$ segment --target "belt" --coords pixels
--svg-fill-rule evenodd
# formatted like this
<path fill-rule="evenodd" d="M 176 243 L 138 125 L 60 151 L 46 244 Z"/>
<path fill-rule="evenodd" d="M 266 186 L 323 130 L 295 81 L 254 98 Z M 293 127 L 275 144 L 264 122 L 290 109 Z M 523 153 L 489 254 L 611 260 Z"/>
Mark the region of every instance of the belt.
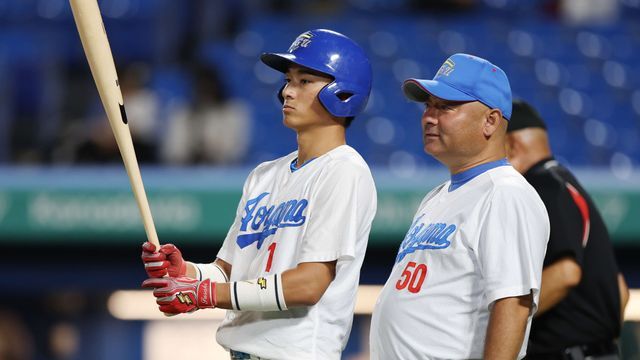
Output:
<path fill-rule="evenodd" d="M 230 359 L 233 360 L 265 360 L 267 359 L 263 358 L 250 354 L 242 352 L 231 350 L 230 351 Z"/>
<path fill-rule="evenodd" d="M 611 341 L 604 341 L 606 342 L 593 343 L 578 345 L 566 348 L 561 351 L 553 353 L 537 354 L 527 355 L 525 360 L 582 360 L 597 359 L 598 357 L 610 355 L 617 356 L 618 354 L 618 348 L 615 342 Z"/>
<path fill-rule="evenodd" d="M 606 342 L 594 343 L 575 346 L 568 348 L 564 350 L 565 358 L 573 360 L 574 359 L 583 359 L 589 357 L 596 357 L 610 355 L 618 355 L 618 349 L 616 344 L 612 341 L 608 341 Z"/>

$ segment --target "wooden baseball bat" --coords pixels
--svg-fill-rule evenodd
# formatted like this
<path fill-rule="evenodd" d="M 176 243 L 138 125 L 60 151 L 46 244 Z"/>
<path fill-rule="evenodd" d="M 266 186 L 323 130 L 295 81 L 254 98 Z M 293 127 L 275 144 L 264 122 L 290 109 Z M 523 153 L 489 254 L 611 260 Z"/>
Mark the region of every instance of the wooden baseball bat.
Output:
<path fill-rule="evenodd" d="M 147 237 L 150 242 L 159 247 L 159 243 L 136 157 L 126 115 L 122 96 L 112 54 L 98 5 L 96 0 L 69 0 L 75 21 L 88 62 L 102 102 L 124 163 L 138 207 L 140 211 Z"/>

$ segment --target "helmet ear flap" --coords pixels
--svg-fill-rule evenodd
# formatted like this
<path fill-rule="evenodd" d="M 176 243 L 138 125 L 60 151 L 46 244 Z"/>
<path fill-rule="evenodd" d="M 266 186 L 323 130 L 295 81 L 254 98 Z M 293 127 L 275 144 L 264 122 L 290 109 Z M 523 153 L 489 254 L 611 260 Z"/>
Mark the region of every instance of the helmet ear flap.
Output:
<path fill-rule="evenodd" d="M 340 101 L 346 101 L 354 95 L 354 93 L 352 92 L 346 91 L 342 91 L 336 94 L 336 95 Z"/>
<path fill-rule="evenodd" d="M 328 112 L 337 117 L 353 117 L 361 112 L 366 105 L 369 93 L 369 89 L 359 89 L 357 84 L 351 84 L 347 82 L 342 82 L 334 81 L 320 91 L 318 95 L 320 101 L 327 110 Z"/>

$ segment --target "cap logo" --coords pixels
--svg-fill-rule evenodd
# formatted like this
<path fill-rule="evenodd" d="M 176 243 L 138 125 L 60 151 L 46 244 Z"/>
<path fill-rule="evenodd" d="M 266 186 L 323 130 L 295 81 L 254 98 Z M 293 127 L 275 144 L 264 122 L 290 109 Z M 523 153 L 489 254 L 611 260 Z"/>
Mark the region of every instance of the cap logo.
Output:
<path fill-rule="evenodd" d="M 305 48 L 311 43 L 313 36 L 314 35 L 310 32 L 305 32 L 297 37 L 291 45 L 289 49 L 288 50 L 289 54 L 301 47 Z"/>
<path fill-rule="evenodd" d="M 455 64 L 451 59 L 447 59 L 443 64 L 438 71 L 436 75 L 436 77 L 443 76 L 449 76 L 455 69 Z"/>

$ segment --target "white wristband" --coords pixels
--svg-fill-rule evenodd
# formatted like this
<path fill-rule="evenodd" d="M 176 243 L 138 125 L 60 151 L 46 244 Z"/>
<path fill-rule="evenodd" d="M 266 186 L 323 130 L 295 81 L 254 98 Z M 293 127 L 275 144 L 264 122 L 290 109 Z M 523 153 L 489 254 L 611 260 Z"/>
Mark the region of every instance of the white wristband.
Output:
<path fill-rule="evenodd" d="M 250 281 L 240 281 L 230 283 L 230 287 L 231 303 L 234 310 L 271 311 L 282 311 L 287 310 L 283 293 L 281 276 L 280 273 L 263 277 Z"/>
<path fill-rule="evenodd" d="M 196 276 L 199 281 L 201 281 L 207 278 L 214 282 L 228 282 L 228 278 L 226 273 L 221 267 L 214 263 L 205 264 L 201 264 L 193 263 L 197 272 Z"/>

